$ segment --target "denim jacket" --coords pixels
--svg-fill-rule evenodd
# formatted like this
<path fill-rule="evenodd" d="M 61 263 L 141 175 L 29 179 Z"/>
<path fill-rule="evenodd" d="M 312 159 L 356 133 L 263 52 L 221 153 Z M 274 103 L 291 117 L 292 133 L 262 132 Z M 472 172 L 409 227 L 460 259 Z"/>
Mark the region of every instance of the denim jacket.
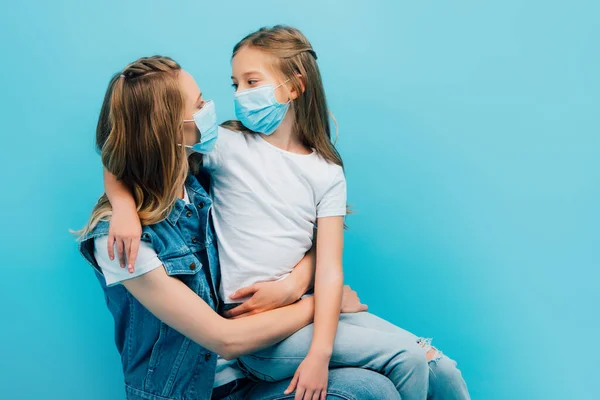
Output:
<path fill-rule="evenodd" d="M 215 354 L 189 339 L 156 318 L 121 285 L 108 287 L 94 256 L 94 238 L 108 234 L 109 224 L 103 220 L 89 233 L 80 239 L 79 250 L 92 265 L 105 295 L 106 303 L 115 321 L 115 340 L 122 362 L 127 399 L 174 400 L 209 399 L 212 391 L 217 358 Z M 168 217 L 163 222 L 143 227 L 142 240 L 150 243 L 156 252 L 168 275 L 180 280 L 215 310 L 218 305 L 219 266 L 215 238 L 210 220 L 210 210 L 212 203 L 207 193 L 195 177 L 190 175 L 185 183 L 191 203 L 187 204 L 178 199 Z"/>

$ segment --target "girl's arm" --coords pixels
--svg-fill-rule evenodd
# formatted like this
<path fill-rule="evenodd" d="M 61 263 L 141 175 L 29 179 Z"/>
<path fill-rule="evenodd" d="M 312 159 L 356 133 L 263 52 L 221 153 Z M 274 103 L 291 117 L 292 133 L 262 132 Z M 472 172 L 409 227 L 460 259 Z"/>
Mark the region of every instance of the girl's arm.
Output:
<path fill-rule="evenodd" d="M 342 260 L 343 244 L 344 216 L 317 218 L 318 233 L 317 242 L 317 261 L 315 281 L 315 311 L 313 339 L 308 354 L 298 368 L 290 384 L 285 393 L 289 394 L 296 389 L 296 398 L 324 398 L 327 389 L 328 369 L 333 350 L 333 346 L 339 320 L 340 306 L 342 300 L 343 282 Z"/>
<path fill-rule="evenodd" d="M 231 300 L 241 299 L 252 296 L 240 305 L 226 312 L 225 316 L 229 318 L 239 318 L 248 316 L 282 307 L 292 304 L 301 298 L 308 290 L 312 288 L 314 283 L 316 254 L 314 245 L 300 262 L 295 266 L 290 275 L 280 281 L 264 282 L 260 282 L 244 288 L 240 289 L 230 296 Z"/>
<path fill-rule="evenodd" d="M 136 258 L 138 253 L 142 231 L 141 224 L 137 212 L 135 201 L 129 189 L 105 168 L 104 171 L 104 182 L 106 194 L 111 204 L 113 211 L 113 215 L 111 219 L 108 238 L 108 251 L 110 259 L 114 260 L 114 247 L 115 241 L 117 246 L 117 251 L 121 267 L 126 267 L 126 261 L 129 272 L 133 273 Z"/>
<path fill-rule="evenodd" d="M 311 297 L 286 307 L 241 319 L 229 320 L 221 317 L 215 312 L 195 293 L 179 280 L 168 276 L 164 268 L 157 268 L 145 274 L 122 282 L 129 292 L 159 319 L 197 343 L 227 359 L 232 359 L 244 354 L 253 352 L 279 342 L 310 323 L 313 319 L 314 303 Z"/>
<path fill-rule="evenodd" d="M 317 222 L 319 233 L 317 239 L 317 263 L 315 281 L 315 326 L 312 343 L 309 353 L 319 357 L 330 358 L 332 354 L 334 341 L 339 319 L 343 282 L 342 258 L 343 248 L 344 216 L 320 218 Z"/>

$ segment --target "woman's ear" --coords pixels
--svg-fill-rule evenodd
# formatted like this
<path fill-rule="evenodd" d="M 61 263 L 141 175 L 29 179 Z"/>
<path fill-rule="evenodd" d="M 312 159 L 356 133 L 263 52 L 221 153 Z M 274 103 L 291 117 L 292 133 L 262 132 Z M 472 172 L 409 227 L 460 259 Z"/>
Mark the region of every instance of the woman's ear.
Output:
<path fill-rule="evenodd" d="M 301 93 L 298 93 L 298 92 L 293 86 L 290 90 L 290 99 L 293 100 L 297 99 L 300 95 L 300 94 L 305 92 L 305 84 L 303 76 L 300 74 L 298 74 L 296 75 L 300 83 L 301 89 Z"/>

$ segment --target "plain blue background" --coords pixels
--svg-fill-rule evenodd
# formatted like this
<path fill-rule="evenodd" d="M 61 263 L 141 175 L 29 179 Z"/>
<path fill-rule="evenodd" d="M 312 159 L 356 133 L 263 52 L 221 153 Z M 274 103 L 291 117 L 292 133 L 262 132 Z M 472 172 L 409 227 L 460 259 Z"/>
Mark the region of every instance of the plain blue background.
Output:
<path fill-rule="evenodd" d="M 112 340 L 112 322 L 93 274 L 78 254 L 68 228 L 81 228 L 102 189 L 100 160 L 94 150 L 94 128 L 109 76 L 137 57 L 155 54 L 171 55 L 195 76 L 206 96 L 215 98 L 221 120 L 233 117 L 229 62 L 232 47 L 241 37 L 263 25 L 286 23 L 302 28 L 318 53 L 330 106 L 340 124 L 339 147 L 346 163 L 350 202 L 356 212 L 350 217 L 345 256 L 347 278 L 374 312 L 420 335 L 433 337 L 437 346 L 458 361 L 475 399 L 598 399 L 595 381 L 599 376 L 600 233 L 599 90 L 599 7 L 593 1 L 326 1 L 107 1 L 3 2 L 0 8 L 0 65 L 2 154 L 0 162 L 3 189 L 0 198 L 2 256 L 0 354 L 0 397 L 8 399 L 122 399 L 120 361 Z"/>

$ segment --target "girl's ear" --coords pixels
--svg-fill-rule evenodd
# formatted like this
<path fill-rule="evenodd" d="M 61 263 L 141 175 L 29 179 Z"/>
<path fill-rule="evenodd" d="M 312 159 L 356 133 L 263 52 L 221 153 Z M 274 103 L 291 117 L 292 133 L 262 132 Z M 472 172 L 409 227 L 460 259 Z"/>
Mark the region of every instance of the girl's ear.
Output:
<path fill-rule="evenodd" d="M 290 92 L 290 99 L 293 100 L 297 99 L 300 95 L 300 94 L 305 92 L 305 84 L 303 76 L 301 74 L 297 74 L 296 76 L 300 82 L 301 89 L 301 93 L 297 93 L 299 92 L 293 87 L 291 87 Z"/>

